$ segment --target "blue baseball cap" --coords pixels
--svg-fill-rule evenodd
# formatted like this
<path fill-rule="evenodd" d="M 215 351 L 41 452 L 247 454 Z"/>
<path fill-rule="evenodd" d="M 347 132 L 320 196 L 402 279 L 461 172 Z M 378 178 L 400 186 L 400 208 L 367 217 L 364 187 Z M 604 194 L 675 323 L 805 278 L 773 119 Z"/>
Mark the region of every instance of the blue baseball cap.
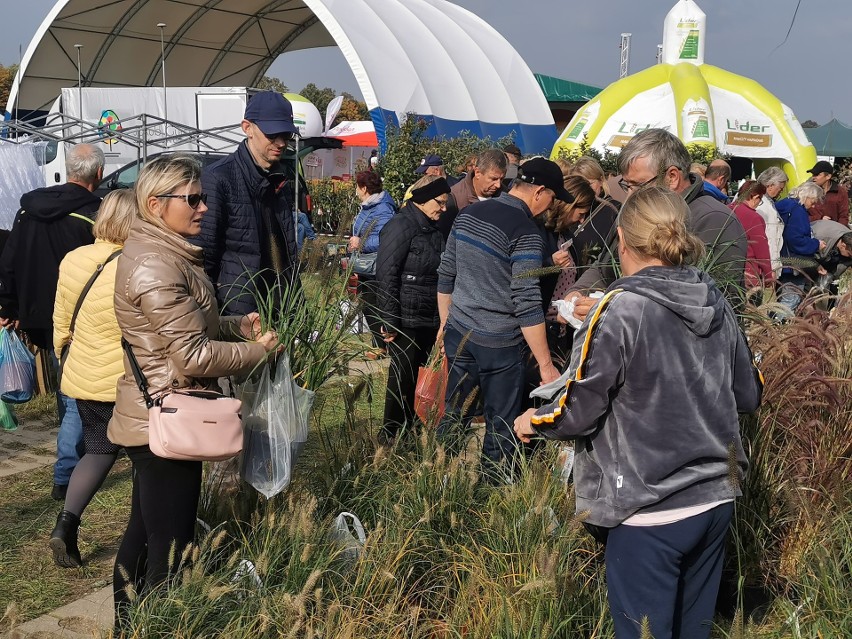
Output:
<path fill-rule="evenodd" d="M 263 133 L 268 136 L 284 133 L 298 134 L 298 129 L 294 123 L 292 104 L 279 93 L 274 91 L 266 91 L 255 94 L 250 98 L 245 111 L 244 118 L 256 124 Z"/>
<path fill-rule="evenodd" d="M 426 172 L 427 168 L 434 166 L 443 166 L 443 161 L 441 157 L 437 155 L 431 154 L 424 157 L 421 161 L 420 165 L 415 169 L 415 173 L 422 174 Z"/>

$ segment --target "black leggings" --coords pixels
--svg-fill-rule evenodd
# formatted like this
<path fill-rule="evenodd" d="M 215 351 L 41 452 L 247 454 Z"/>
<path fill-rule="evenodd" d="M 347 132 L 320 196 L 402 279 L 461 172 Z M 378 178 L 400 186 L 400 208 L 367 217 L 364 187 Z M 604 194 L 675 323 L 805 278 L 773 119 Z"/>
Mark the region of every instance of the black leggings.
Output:
<path fill-rule="evenodd" d="M 114 595 L 116 628 L 126 626 L 130 600 L 126 591 L 128 585 L 137 593 L 143 593 L 166 580 L 176 569 L 186 546 L 193 541 L 197 509 L 200 494 L 202 462 L 164 459 L 153 455 L 147 446 L 126 448 L 127 453 L 133 463 L 132 505 L 130 519 L 117 553 L 114 571 Z"/>

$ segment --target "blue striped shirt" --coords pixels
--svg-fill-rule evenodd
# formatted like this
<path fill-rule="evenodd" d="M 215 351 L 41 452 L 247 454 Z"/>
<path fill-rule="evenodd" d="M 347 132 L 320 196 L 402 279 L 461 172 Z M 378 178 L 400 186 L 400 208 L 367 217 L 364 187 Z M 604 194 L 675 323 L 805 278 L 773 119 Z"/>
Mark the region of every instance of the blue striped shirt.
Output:
<path fill-rule="evenodd" d="M 504 193 L 499 198 L 486 200 L 468 206 L 458 216 L 451 231 L 439 269 L 438 292 L 453 295 L 448 323 L 465 335 L 475 344 L 488 347 L 503 347 L 522 343 L 521 328 L 544 323 L 538 276 L 524 275 L 542 266 L 543 241 L 527 206 L 520 199 Z"/>

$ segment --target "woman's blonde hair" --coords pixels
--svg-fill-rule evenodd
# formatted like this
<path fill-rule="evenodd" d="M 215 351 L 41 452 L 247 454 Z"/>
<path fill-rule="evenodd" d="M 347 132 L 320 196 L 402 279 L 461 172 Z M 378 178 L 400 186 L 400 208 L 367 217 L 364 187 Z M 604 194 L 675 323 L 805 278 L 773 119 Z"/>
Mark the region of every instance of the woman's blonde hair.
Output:
<path fill-rule="evenodd" d="M 557 157 L 554 161 L 559 167 L 564 177 L 568 177 L 573 167 L 573 163 L 569 160 L 563 157 Z"/>
<path fill-rule="evenodd" d="M 690 173 L 693 173 L 699 175 L 703 178 L 706 174 L 707 166 L 703 164 L 697 162 L 693 162 L 690 166 Z"/>
<path fill-rule="evenodd" d="M 595 205 L 596 197 L 594 190 L 586 179 L 580 176 L 568 176 L 563 179 L 565 188 L 574 198 L 573 203 L 566 203 L 556 200 L 547 212 L 545 220 L 545 228 L 561 234 L 566 232 L 571 224 L 570 219 L 572 212 L 579 208 L 585 208 L 590 210 Z"/>
<path fill-rule="evenodd" d="M 138 213 L 141 218 L 163 229 L 170 230 L 160 217 L 152 212 L 148 206 L 148 199 L 153 196 L 158 196 L 170 194 L 176 189 L 182 186 L 200 182 L 202 165 L 196 157 L 188 154 L 167 154 L 159 156 L 146 164 L 140 173 L 135 188 Z"/>
<path fill-rule="evenodd" d="M 583 156 L 577 159 L 570 171 L 568 175 L 574 175 L 584 177 L 587 181 L 598 180 L 601 184 L 601 190 L 604 197 L 609 195 L 609 191 L 604 171 L 600 164 L 593 158 L 589 156 Z"/>
<path fill-rule="evenodd" d="M 132 222 L 137 212 L 137 205 L 134 192 L 129 189 L 122 189 L 111 192 L 105 196 L 99 208 L 93 227 L 93 233 L 96 239 L 103 240 L 114 244 L 123 245 L 129 233 Z"/>
<path fill-rule="evenodd" d="M 683 198 L 665 187 L 649 186 L 633 192 L 625 202 L 617 218 L 616 225 L 622 229 L 623 240 L 626 247 L 647 258 L 658 259 L 668 266 L 679 266 L 697 263 L 705 254 L 705 246 L 698 238 L 687 230 L 686 223 L 689 210 Z"/>

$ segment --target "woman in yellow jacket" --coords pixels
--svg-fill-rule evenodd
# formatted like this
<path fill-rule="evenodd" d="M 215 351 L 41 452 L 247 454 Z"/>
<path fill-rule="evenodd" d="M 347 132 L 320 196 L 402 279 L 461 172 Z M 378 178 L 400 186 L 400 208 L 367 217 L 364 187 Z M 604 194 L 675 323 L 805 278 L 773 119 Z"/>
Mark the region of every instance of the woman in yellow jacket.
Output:
<path fill-rule="evenodd" d="M 53 318 L 54 331 L 53 338 L 57 357 L 64 360 L 61 369 L 61 392 L 76 400 L 83 427 L 85 453 L 71 475 L 64 506 L 51 533 L 49 542 L 56 564 L 67 568 L 80 566 L 82 562 L 77 543 L 77 535 L 82 513 L 112 468 L 120 448 L 107 439 L 107 425 L 112 415 L 116 397 L 116 381 L 124 371 L 120 332 L 114 312 L 114 293 L 117 258 L 128 235 L 135 213 L 135 198 L 131 190 L 113 191 L 105 197 L 98 212 L 93 229 L 96 243 L 73 250 L 61 261 Z"/>

